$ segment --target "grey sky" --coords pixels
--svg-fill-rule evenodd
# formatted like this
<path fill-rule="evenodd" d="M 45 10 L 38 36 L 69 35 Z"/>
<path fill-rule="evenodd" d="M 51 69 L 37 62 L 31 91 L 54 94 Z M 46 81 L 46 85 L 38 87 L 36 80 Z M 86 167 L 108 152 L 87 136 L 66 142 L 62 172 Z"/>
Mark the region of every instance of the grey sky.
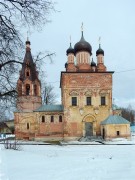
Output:
<path fill-rule="evenodd" d="M 30 37 L 32 52 L 34 54 L 39 51 L 43 51 L 48 50 L 56 53 L 56 56 L 53 58 L 54 62 L 52 65 L 48 64 L 44 67 L 47 72 L 47 81 L 52 82 L 55 87 L 56 93 L 60 96 L 59 79 L 60 81 L 60 71 L 65 70 L 64 65 L 67 60 L 66 51 L 69 46 L 69 38 L 71 34 L 72 40 L 72 46 L 81 39 L 81 23 L 84 22 L 84 35 L 85 39 L 92 45 L 92 51 L 94 60 L 96 63 L 96 57 L 95 53 L 98 48 L 98 39 L 101 35 L 101 46 L 105 53 L 105 64 L 108 70 L 115 71 L 113 78 L 113 98 L 115 98 L 115 103 L 119 106 L 127 106 L 130 104 L 135 108 L 135 71 L 120 72 L 128 70 L 135 69 L 135 1 L 133 0 L 91 0 L 57 0 L 56 8 L 59 12 L 51 14 L 50 18 L 52 22 L 46 25 L 40 33 L 38 32 L 31 31 Z"/>

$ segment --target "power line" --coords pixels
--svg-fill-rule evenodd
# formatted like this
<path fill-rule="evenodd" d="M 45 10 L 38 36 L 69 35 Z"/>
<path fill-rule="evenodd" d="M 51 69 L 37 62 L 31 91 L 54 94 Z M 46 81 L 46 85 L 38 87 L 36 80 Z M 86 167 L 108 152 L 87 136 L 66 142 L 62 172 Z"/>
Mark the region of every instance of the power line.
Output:
<path fill-rule="evenodd" d="M 126 72 L 135 71 L 135 69 L 128 69 L 130 70 L 118 71 L 119 72 L 116 71 L 115 73 L 122 73 Z M 55 81 L 53 82 L 47 82 L 51 84 L 57 83 L 60 83 L 60 81 Z"/>
<path fill-rule="evenodd" d="M 135 71 L 135 69 L 128 69 L 130 70 L 118 71 L 119 72 L 116 71 L 115 73 L 122 73 L 126 72 Z"/>

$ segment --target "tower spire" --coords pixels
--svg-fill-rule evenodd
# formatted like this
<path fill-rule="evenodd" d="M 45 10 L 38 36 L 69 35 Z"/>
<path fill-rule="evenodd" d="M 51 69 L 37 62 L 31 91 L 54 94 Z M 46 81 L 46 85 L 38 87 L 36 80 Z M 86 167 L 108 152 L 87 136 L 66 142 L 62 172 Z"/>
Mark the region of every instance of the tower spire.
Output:
<path fill-rule="evenodd" d="M 26 47 L 26 51 L 29 51 L 30 49 L 30 43 L 28 35 L 28 31 L 27 30 L 27 34 Z"/>
<path fill-rule="evenodd" d="M 101 39 L 100 35 L 98 40 L 99 44 L 99 48 L 101 48 Z"/>
<path fill-rule="evenodd" d="M 81 26 L 82 38 L 83 36 L 83 21 Z"/>
<path fill-rule="evenodd" d="M 27 41 L 29 41 L 28 34 L 28 30 L 27 33 Z"/>
<path fill-rule="evenodd" d="M 71 34 L 70 36 L 70 48 L 71 46 Z"/>

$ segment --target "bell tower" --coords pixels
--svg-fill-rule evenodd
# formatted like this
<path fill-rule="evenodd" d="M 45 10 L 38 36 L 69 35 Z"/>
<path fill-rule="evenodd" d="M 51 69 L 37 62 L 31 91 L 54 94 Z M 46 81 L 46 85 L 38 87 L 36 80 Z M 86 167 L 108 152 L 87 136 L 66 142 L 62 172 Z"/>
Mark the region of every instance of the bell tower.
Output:
<path fill-rule="evenodd" d="M 36 69 L 36 65 L 33 61 L 33 59 L 31 54 L 30 43 L 30 42 L 27 38 L 26 45 L 26 51 L 25 56 L 23 62 L 22 68 L 20 72 L 20 76 L 17 82 L 18 99 L 17 100 L 17 108 L 19 111 L 26 112 L 31 112 L 36 109 L 40 106 L 41 106 L 41 84 L 39 79 L 38 78 L 38 72 Z"/>

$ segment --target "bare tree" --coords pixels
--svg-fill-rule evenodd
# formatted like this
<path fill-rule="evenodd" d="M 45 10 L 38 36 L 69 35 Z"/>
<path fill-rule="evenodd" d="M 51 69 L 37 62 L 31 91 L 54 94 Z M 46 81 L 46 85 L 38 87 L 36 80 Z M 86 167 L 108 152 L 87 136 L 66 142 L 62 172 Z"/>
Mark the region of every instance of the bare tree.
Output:
<path fill-rule="evenodd" d="M 50 104 L 55 104 L 56 102 L 57 95 L 56 94 L 54 91 L 54 87 L 51 85 L 44 85 L 44 87 L 42 87 L 42 96 L 43 104 L 47 105 Z"/>
<path fill-rule="evenodd" d="M 50 13 L 55 10 L 54 9 L 54 3 L 50 0 L 1 0 L 0 3 L 0 108 L 4 107 L 5 109 L 8 105 L 9 110 L 9 106 L 13 105 L 17 96 L 16 85 L 17 80 L 19 75 L 18 70 L 23 63 L 22 60 L 23 60 L 24 52 L 21 50 L 24 49 L 24 45 L 21 38 L 22 37 L 21 30 L 27 29 L 31 29 L 30 28 L 40 30 L 46 23 L 50 22 L 49 17 Z"/>
<path fill-rule="evenodd" d="M 123 117 L 132 123 L 134 123 L 135 117 L 135 111 L 133 110 L 131 106 L 127 107 L 129 108 L 122 108 L 122 117 Z"/>

